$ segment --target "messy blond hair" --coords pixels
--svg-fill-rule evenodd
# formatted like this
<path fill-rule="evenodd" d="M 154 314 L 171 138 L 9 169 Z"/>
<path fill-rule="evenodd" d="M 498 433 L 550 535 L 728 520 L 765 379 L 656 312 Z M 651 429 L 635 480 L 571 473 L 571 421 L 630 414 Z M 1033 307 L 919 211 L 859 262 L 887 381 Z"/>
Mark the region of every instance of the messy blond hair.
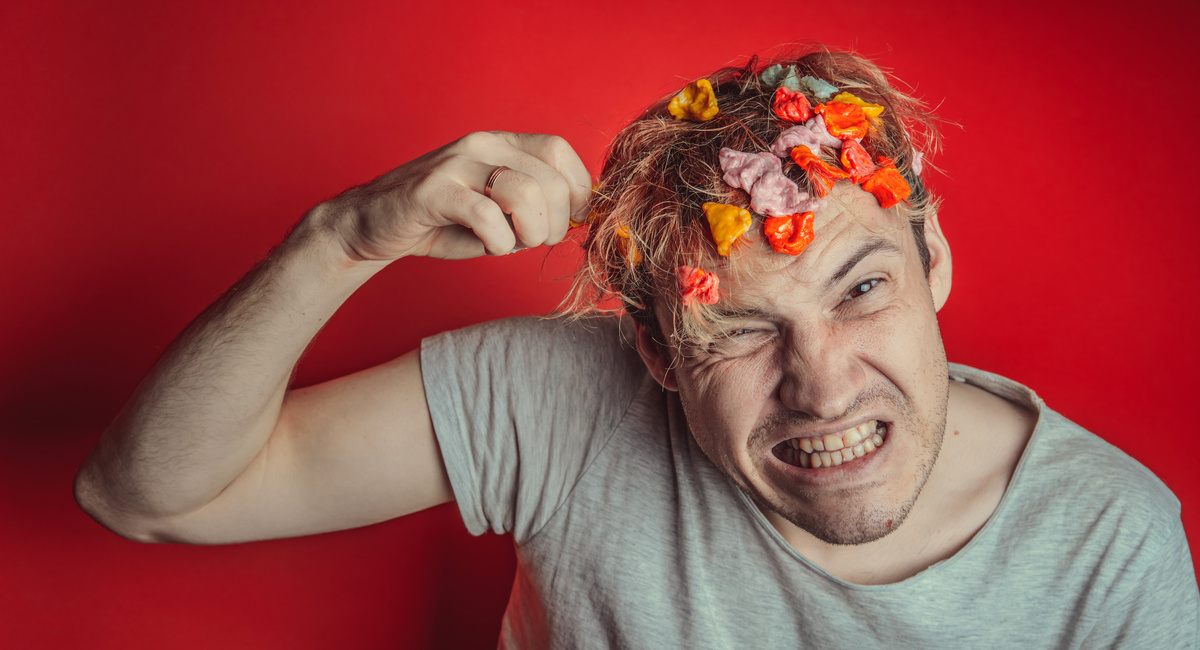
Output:
<path fill-rule="evenodd" d="M 787 56 L 765 61 L 751 58 L 745 66 L 724 68 L 707 77 L 713 86 L 720 112 L 709 122 L 676 121 L 666 110 L 670 97 L 662 99 L 621 131 L 612 142 L 592 202 L 592 214 L 573 286 L 559 309 L 576 316 L 625 311 L 657 335 L 660 330 L 654 311 L 656 303 L 674 317 L 676 345 L 701 347 L 719 338 L 731 313 L 724 295 L 715 307 L 695 301 L 684 309 L 679 300 L 678 266 L 688 266 L 721 271 L 721 275 L 754 273 L 753 267 L 737 264 L 737 246 L 726 261 L 719 258 L 701 205 L 706 202 L 728 203 L 749 209 L 749 194 L 724 183 L 717 153 L 724 147 L 747 152 L 765 152 L 782 131 L 794 125 L 775 117 L 771 109 L 775 86 L 761 82 L 761 71 L 774 64 L 793 65 L 801 76 L 810 75 L 886 109 L 863 142 L 869 151 L 892 159 L 912 189 L 909 201 L 892 208 L 908 216 L 927 271 L 928 254 L 923 235 L 923 221 L 937 205 L 912 167 L 918 151 L 933 154 L 939 145 L 936 119 L 921 101 L 895 89 L 886 74 L 869 59 L 811 44 Z M 811 194 L 811 183 L 801 168 L 785 158 L 783 172 Z M 837 151 L 822 146 L 821 158 L 836 161 Z M 762 216 L 752 212 L 756 221 L 748 235 L 761 231 Z"/>

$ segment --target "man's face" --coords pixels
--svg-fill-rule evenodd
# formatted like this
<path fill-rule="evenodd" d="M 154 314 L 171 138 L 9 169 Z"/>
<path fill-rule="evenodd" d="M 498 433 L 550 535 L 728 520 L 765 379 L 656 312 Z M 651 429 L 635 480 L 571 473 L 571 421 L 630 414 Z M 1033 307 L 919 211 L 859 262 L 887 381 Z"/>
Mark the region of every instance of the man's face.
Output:
<path fill-rule="evenodd" d="M 741 309 L 724 339 L 704 349 L 671 349 L 672 360 L 660 359 L 656 374 L 667 388 L 677 389 L 692 433 L 706 455 L 764 508 L 829 543 L 854 544 L 876 540 L 898 527 L 914 503 L 938 456 L 946 419 L 949 374 L 935 314 L 949 291 L 949 251 L 935 223 L 925 228 L 932 258 L 930 277 L 926 277 L 910 227 L 904 219 L 881 209 L 873 197 L 856 186 L 838 185 L 826 209 L 816 215 L 816 239 L 799 257 L 776 253 L 760 243 L 748 245 L 742 259 L 765 269 L 756 282 L 740 282 L 719 270 L 723 300 L 716 307 Z M 654 372 L 653 348 L 642 333 L 638 346 Z M 671 336 L 671 319 L 659 314 L 664 333 Z"/>

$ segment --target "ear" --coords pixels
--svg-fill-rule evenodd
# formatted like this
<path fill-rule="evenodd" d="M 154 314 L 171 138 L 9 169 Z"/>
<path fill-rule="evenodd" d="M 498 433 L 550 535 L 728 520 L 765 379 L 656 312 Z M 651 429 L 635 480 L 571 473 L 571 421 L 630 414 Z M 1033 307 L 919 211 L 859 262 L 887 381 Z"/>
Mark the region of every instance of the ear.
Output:
<path fill-rule="evenodd" d="M 644 363 L 657 382 L 666 390 L 674 391 L 678 390 L 671 364 L 671 359 L 667 358 L 666 353 L 655 340 L 651 331 L 639 323 L 635 322 L 636 334 L 636 348 Z"/>
<path fill-rule="evenodd" d="M 950 293 L 952 281 L 952 261 L 950 247 L 939 225 L 937 213 L 933 212 L 925 219 L 924 226 L 925 239 L 929 251 L 930 261 L 929 281 L 935 309 L 940 311 L 946 302 Z"/>

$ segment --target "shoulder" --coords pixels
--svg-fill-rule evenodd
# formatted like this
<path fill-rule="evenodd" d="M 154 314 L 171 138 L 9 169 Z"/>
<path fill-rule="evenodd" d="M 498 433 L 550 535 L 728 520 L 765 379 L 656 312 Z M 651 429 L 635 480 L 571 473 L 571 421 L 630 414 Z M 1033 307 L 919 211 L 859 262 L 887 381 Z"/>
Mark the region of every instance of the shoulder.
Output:
<path fill-rule="evenodd" d="M 623 339 L 623 321 L 619 318 L 598 317 L 577 319 L 557 317 L 522 316 L 484 322 L 441 333 L 423 340 L 423 347 L 438 345 L 501 345 L 563 342 L 598 346 L 621 347 Z"/>
<path fill-rule="evenodd" d="M 630 342 L 632 329 L 620 318 L 592 318 L 572 320 L 563 318 L 520 317 L 488 322 L 440 334 L 424 340 L 421 347 L 421 373 L 431 402 L 444 393 L 489 396 L 542 408 L 571 404 L 582 407 L 582 401 L 628 402 L 646 374 L 645 367 Z"/>
<path fill-rule="evenodd" d="M 1199 623 L 1195 577 L 1181 518 L 1180 502 L 1159 478 L 1128 454 L 1050 408 L 1031 389 L 996 375 L 952 364 L 950 376 L 1037 412 L 1036 426 L 1020 454 L 1019 462 L 1001 503 L 982 533 L 972 543 L 974 565 L 991 576 L 1004 571 L 1006 593 L 1051 595 L 1055 607 L 1045 610 L 1047 630 L 1058 625 L 1087 637 L 1087 647 L 1120 645 L 1120 640 L 1139 639 L 1139 647 L 1193 647 Z M 1070 614 L 1055 623 L 1055 611 Z"/>
<path fill-rule="evenodd" d="M 1164 483 L 1147 468 L 1120 449 L 1048 407 L 1043 407 L 1035 437 L 1028 451 L 1032 467 L 1048 486 L 1075 495 L 1080 499 L 1108 509 L 1117 508 L 1122 517 L 1144 520 L 1148 524 L 1166 519 L 1178 519 L 1180 512 L 1180 502 Z"/>
<path fill-rule="evenodd" d="M 1062 534 L 1093 535 L 1101 530 L 1128 535 L 1134 530 L 1150 538 L 1143 541 L 1161 541 L 1178 522 L 1181 504 L 1162 481 L 1140 463 L 1121 450 L 1047 406 L 1032 390 L 1007 378 L 952 363 L 950 377 L 973 385 L 1036 414 L 1036 424 L 1023 447 L 1005 499 L 1019 502 L 1019 510 L 1024 513 L 1022 527 L 1053 526 Z"/>
<path fill-rule="evenodd" d="M 439 334 L 421 341 L 422 363 L 467 362 L 501 363 L 517 367 L 550 363 L 562 365 L 566 369 L 573 369 L 583 365 L 605 365 L 617 368 L 637 367 L 640 363 L 632 344 L 632 329 L 620 318 L 595 318 L 575 319 L 526 316 L 486 322 Z"/>
<path fill-rule="evenodd" d="M 1182 525 L 1180 502 L 1161 480 L 1129 455 L 1055 411 L 1044 408 L 1029 453 L 1029 465 L 1023 469 L 1032 487 L 1021 501 L 1032 508 L 1029 517 L 1040 521 L 1029 526 L 1041 533 L 1034 538 L 1067 552 L 1056 561 L 1039 552 L 1036 543 L 1027 555 L 1044 559 L 1041 565 L 1057 567 L 1061 582 L 1072 584 L 1084 611 L 1081 626 L 1091 629 L 1087 645 L 1108 646 L 1136 638 L 1138 647 L 1194 647 L 1200 633 L 1200 613 L 1195 577 L 1185 532 Z"/>

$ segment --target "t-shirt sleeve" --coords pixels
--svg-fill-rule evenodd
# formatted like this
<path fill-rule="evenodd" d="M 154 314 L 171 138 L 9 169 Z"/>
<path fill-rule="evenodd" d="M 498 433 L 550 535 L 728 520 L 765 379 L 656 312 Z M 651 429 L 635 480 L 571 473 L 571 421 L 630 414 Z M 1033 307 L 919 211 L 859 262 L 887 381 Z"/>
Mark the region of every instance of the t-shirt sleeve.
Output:
<path fill-rule="evenodd" d="M 1083 648 L 1118 648 L 1193 649 L 1200 648 L 1200 594 L 1188 544 L 1181 521 L 1177 515 L 1165 535 L 1146 535 L 1144 546 L 1132 555 L 1108 593 L 1108 605 L 1083 644 Z"/>
<path fill-rule="evenodd" d="M 573 487 L 610 438 L 648 374 L 632 347 L 624 342 L 618 321 L 607 319 L 574 323 L 548 319 L 520 318 L 492 322 L 438 335 L 421 342 L 421 369 L 433 425 L 457 503 L 468 530 L 477 535 L 485 532 L 512 533 L 519 544 L 534 536 L 569 496 Z"/>

